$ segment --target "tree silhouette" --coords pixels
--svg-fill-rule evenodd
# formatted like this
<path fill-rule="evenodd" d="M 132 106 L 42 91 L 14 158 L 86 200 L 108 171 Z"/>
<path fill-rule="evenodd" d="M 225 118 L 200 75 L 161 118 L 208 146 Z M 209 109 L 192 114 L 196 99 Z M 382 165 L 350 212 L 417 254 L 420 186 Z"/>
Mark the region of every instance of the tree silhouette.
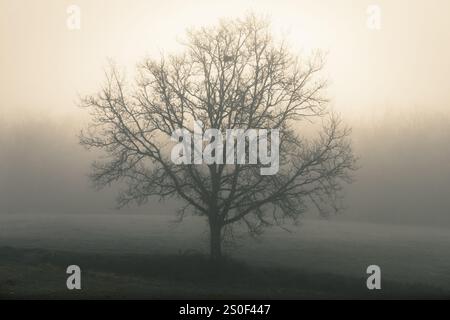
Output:
<path fill-rule="evenodd" d="M 188 31 L 183 53 L 164 57 L 159 60 L 147 59 L 138 65 L 137 79 L 129 86 L 114 66 L 107 72 L 105 84 L 99 93 L 82 98 L 81 105 L 90 109 L 92 120 L 86 131 L 81 133 L 80 142 L 88 148 L 98 148 L 105 152 L 107 158 L 93 164 L 92 180 L 100 187 L 116 181 L 124 182 L 126 186 L 117 199 L 121 207 L 132 201 L 141 204 L 151 197 L 169 198 L 174 197 L 182 200 L 183 205 L 179 212 L 181 218 L 188 211 L 206 217 L 210 228 L 210 254 L 214 260 L 222 256 L 221 247 L 224 233 L 237 223 L 245 225 L 252 234 L 259 234 L 265 226 L 282 225 L 287 217 L 292 223 L 311 206 L 316 207 L 322 215 L 338 209 L 342 181 L 350 182 L 350 173 L 354 168 L 355 160 L 348 138 L 350 130 L 341 124 L 341 120 L 327 110 L 327 100 L 322 96 L 326 83 L 318 76 L 324 64 L 321 53 L 314 53 L 306 59 L 291 54 L 284 42 L 273 40 L 268 21 L 249 15 L 245 19 L 223 20 L 216 26 Z M 201 121 L 206 128 L 215 128 L 223 132 L 227 129 L 278 129 L 280 138 L 279 153 L 279 171 L 274 175 L 261 175 L 260 170 L 264 165 L 258 160 L 257 164 L 174 164 L 171 160 L 172 132 L 181 128 L 193 133 L 193 121 Z M 317 135 L 307 138 L 302 130 L 308 121 L 321 124 Z M 247 158 L 251 151 L 246 147 Z"/>

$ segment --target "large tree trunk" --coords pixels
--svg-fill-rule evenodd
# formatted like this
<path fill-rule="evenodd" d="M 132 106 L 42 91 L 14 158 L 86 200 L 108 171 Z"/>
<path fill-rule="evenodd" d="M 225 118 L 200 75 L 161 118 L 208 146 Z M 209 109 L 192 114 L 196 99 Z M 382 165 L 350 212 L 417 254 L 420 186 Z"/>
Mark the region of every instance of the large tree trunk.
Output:
<path fill-rule="evenodd" d="M 222 226 L 219 221 L 215 221 L 211 219 L 210 222 L 210 256 L 213 261 L 216 261 L 221 259 L 222 257 L 221 242 L 221 232 Z"/>

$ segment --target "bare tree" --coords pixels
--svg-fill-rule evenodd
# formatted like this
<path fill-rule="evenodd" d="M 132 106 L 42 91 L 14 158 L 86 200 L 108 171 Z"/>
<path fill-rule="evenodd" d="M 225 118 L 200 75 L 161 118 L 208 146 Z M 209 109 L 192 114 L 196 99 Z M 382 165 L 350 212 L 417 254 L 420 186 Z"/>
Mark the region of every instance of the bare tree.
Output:
<path fill-rule="evenodd" d="M 162 198 L 175 197 L 183 200 L 184 205 L 179 211 L 181 218 L 187 211 L 207 217 L 210 228 L 210 254 L 213 259 L 220 258 L 224 231 L 238 223 L 246 225 L 251 233 L 257 234 L 266 226 L 283 224 L 287 217 L 293 222 L 311 205 L 326 215 L 331 208 L 337 210 L 342 181 L 350 181 L 349 172 L 354 169 L 355 160 L 348 139 L 350 130 L 342 125 L 340 119 L 327 111 L 327 100 L 322 96 L 325 83 L 318 75 L 323 66 L 322 56 L 318 53 L 305 59 L 292 55 L 283 41 L 277 41 L 272 38 L 267 21 L 251 15 L 242 20 L 222 20 L 217 26 L 188 31 L 184 53 L 164 57 L 159 60 L 148 59 L 138 66 L 137 80 L 129 86 L 114 66 L 107 74 L 106 83 L 99 93 L 83 98 L 81 105 L 90 109 L 93 120 L 80 138 L 82 144 L 89 148 L 97 148 L 105 151 L 107 158 L 95 163 L 92 179 L 100 187 L 122 180 L 126 187 L 117 199 L 122 207 L 133 200 L 140 204 L 154 196 Z M 277 175 L 260 175 L 261 164 L 202 164 L 176 165 L 170 159 L 171 134 L 177 129 L 182 128 L 192 133 L 192 121 L 202 121 L 206 127 L 222 130 L 235 128 L 248 129 L 278 129 L 280 137 L 280 166 Z M 304 124 L 316 120 L 322 125 L 315 138 L 307 138 L 301 132 Z"/>

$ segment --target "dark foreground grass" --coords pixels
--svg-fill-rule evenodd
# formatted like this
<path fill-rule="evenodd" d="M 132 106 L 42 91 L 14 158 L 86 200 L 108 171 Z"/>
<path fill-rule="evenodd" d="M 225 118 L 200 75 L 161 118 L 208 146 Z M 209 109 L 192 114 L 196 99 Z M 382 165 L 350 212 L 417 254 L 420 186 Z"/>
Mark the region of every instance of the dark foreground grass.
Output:
<path fill-rule="evenodd" d="M 0 249 L 0 298 L 7 299 L 184 299 L 418 299 L 449 298 L 450 294 L 437 288 L 416 284 L 408 284 L 383 281 L 381 291 L 367 291 L 365 278 L 339 276 L 332 274 L 319 274 L 298 270 L 273 268 L 267 267 L 263 268 L 250 266 L 235 260 L 226 259 L 220 263 L 211 263 L 207 257 L 197 254 L 163 255 L 123 255 L 65 252 L 36 249 L 22 249 L 6 247 Z M 66 267 L 73 264 L 80 266 L 82 273 L 82 290 L 69 291 L 66 287 Z"/>

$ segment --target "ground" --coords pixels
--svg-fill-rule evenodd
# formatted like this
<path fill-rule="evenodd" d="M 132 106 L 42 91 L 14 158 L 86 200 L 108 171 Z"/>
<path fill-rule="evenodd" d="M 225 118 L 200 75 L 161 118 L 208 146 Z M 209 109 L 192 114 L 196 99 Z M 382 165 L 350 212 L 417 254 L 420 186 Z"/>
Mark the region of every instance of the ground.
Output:
<path fill-rule="evenodd" d="M 418 227 L 404 227 L 332 221 L 306 221 L 290 233 L 275 229 L 269 231 L 258 241 L 241 238 L 237 239 L 238 246 L 227 247 L 227 258 L 220 266 L 212 265 L 205 254 L 207 235 L 200 220 L 192 219 L 181 225 L 173 225 L 166 216 L 95 215 L 91 216 L 18 216 L 0 217 L 0 298 L 72 299 L 77 298 L 142 298 L 209 298 L 326 299 L 352 298 L 357 299 L 450 298 L 450 234 L 446 228 Z M 366 287 L 366 267 L 371 264 L 380 265 L 382 272 L 382 291 L 369 291 Z M 80 265 L 82 272 L 82 291 L 69 291 L 66 287 L 66 267 L 72 264 Z"/>

